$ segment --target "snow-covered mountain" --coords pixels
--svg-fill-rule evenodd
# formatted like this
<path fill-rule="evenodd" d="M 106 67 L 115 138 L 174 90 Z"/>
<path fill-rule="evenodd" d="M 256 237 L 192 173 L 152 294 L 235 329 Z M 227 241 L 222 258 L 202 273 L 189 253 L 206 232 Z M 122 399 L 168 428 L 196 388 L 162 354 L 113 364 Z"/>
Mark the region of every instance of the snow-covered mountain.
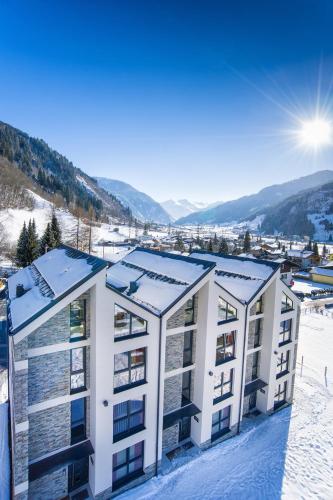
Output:
<path fill-rule="evenodd" d="M 146 194 L 139 191 L 129 184 L 121 181 L 102 177 L 96 177 L 98 185 L 106 191 L 114 196 L 126 207 L 130 209 L 134 217 L 142 221 L 151 221 L 163 224 L 168 224 L 171 220 L 170 216 L 161 205 Z"/>
<path fill-rule="evenodd" d="M 222 202 L 217 202 L 210 204 L 205 203 L 201 202 L 191 202 L 186 199 L 174 200 L 170 199 L 160 203 L 160 204 L 166 211 L 174 221 L 180 218 L 199 211 L 214 207 L 214 206 L 222 204 Z"/>

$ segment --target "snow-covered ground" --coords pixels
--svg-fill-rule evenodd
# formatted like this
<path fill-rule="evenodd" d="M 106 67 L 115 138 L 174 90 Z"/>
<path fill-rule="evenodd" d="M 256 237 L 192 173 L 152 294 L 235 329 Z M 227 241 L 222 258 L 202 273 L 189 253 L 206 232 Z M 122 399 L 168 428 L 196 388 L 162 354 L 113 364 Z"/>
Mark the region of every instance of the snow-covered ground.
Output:
<path fill-rule="evenodd" d="M 263 416 L 246 420 L 241 434 L 204 452 L 191 449 L 186 456 L 176 458 L 169 468 L 167 472 L 120 496 L 118 500 L 174 500 L 178 498 L 185 500 L 243 500 L 304 499 L 328 500 L 333 498 L 333 339 L 332 318 L 309 312 L 301 315 L 298 361 L 304 357 L 304 364 L 301 375 L 299 363 L 297 367 L 297 373 L 294 405 L 269 417 Z M 328 366 L 328 377 L 325 381 L 324 367 Z"/>

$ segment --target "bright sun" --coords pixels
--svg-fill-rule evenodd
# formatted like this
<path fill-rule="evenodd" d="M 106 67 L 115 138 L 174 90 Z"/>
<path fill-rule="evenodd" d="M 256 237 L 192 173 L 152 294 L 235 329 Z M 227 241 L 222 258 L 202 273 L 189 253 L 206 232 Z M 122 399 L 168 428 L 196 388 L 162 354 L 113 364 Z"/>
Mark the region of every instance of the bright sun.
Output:
<path fill-rule="evenodd" d="M 310 147 L 314 149 L 318 149 L 319 147 L 327 145 L 332 143 L 332 128 L 330 122 L 320 118 L 316 118 L 309 121 L 305 121 L 301 122 L 301 128 L 298 133 L 301 144 L 305 146 Z"/>

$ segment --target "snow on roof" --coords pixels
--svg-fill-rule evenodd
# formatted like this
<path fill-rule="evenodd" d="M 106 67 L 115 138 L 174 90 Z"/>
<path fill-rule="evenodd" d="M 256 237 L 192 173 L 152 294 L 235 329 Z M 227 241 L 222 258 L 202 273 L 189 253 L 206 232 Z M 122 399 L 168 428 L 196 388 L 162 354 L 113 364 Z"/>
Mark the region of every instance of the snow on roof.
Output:
<path fill-rule="evenodd" d="M 215 278 L 216 283 L 230 293 L 241 302 L 245 303 L 249 302 L 252 298 L 279 267 L 279 264 L 272 261 L 267 261 L 246 257 L 225 255 L 203 252 L 193 252 L 190 257 L 201 258 L 212 261 L 216 263 Z"/>
<path fill-rule="evenodd" d="M 311 274 L 316 274 L 329 277 L 333 277 L 333 269 L 331 268 L 315 267 L 311 269 Z"/>
<path fill-rule="evenodd" d="M 20 270 L 8 279 L 9 312 L 10 316 L 10 329 L 13 333 L 27 324 L 37 316 L 43 313 L 45 309 L 61 298 L 73 288 L 77 284 L 89 278 L 91 275 L 107 266 L 106 262 L 102 260 L 68 247 L 62 246 L 49 252 L 35 260 L 30 266 Z M 25 292 L 22 296 L 16 298 L 16 288 L 19 284 L 23 285 Z"/>
<path fill-rule="evenodd" d="M 214 268 L 214 263 L 182 256 L 140 248 L 137 248 L 114 265 L 107 270 L 107 284 L 139 304 L 147 308 L 155 314 L 161 315 L 172 304 L 176 301 L 200 279 L 210 270 Z M 135 282 L 134 292 L 130 292 L 130 286 L 131 282 Z"/>
<path fill-rule="evenodd" d="M 288 257 L 305 258 L 307 258 L 314 254 L 313 253 L 312 251 L 296 250 L 290 250 L 290 248 L 287 252 Z"/>

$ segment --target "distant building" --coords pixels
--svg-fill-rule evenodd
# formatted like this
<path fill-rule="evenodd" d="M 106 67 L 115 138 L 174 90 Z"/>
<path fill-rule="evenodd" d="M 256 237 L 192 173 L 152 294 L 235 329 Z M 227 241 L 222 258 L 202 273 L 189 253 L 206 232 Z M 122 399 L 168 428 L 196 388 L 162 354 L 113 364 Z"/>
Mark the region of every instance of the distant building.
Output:
<path fill-rule="evenodd" d="M 311 280 L 320 283 L 328 284 L 329 285 L 333 285 L 333 269 L 329 267 L 315 267 L 310 270 L 310 276 Z"/>
<path fill-rule="evenodd" d="M 292 250 L 288 249 L 286 253 L 289 260 L 295 263 L 302 269 L 307 269 L 317 263 L 318 258 L 316 257 L 312 251 L 302 250 Z"/>
<path fill-rule="evenodd" d="M 156 475 L 166 454 L 189 442 L 202 450 L 238 433 L 245 415 L 270 414 L 293 401 L 298 332 L 299 300 L 280 278 L 280 265 L 276 262 L 221 255 L 198 251 L 187 257 L 137 248 L 108 269 L 106 262 L 63 245 L 40 257 L 30 266 L 19 271 L 8 280 L 8 307 L 10 370 L 9 376 L 12 443 L 13 498 L 17 500 L 79 498 L 107 499 Z"/>

